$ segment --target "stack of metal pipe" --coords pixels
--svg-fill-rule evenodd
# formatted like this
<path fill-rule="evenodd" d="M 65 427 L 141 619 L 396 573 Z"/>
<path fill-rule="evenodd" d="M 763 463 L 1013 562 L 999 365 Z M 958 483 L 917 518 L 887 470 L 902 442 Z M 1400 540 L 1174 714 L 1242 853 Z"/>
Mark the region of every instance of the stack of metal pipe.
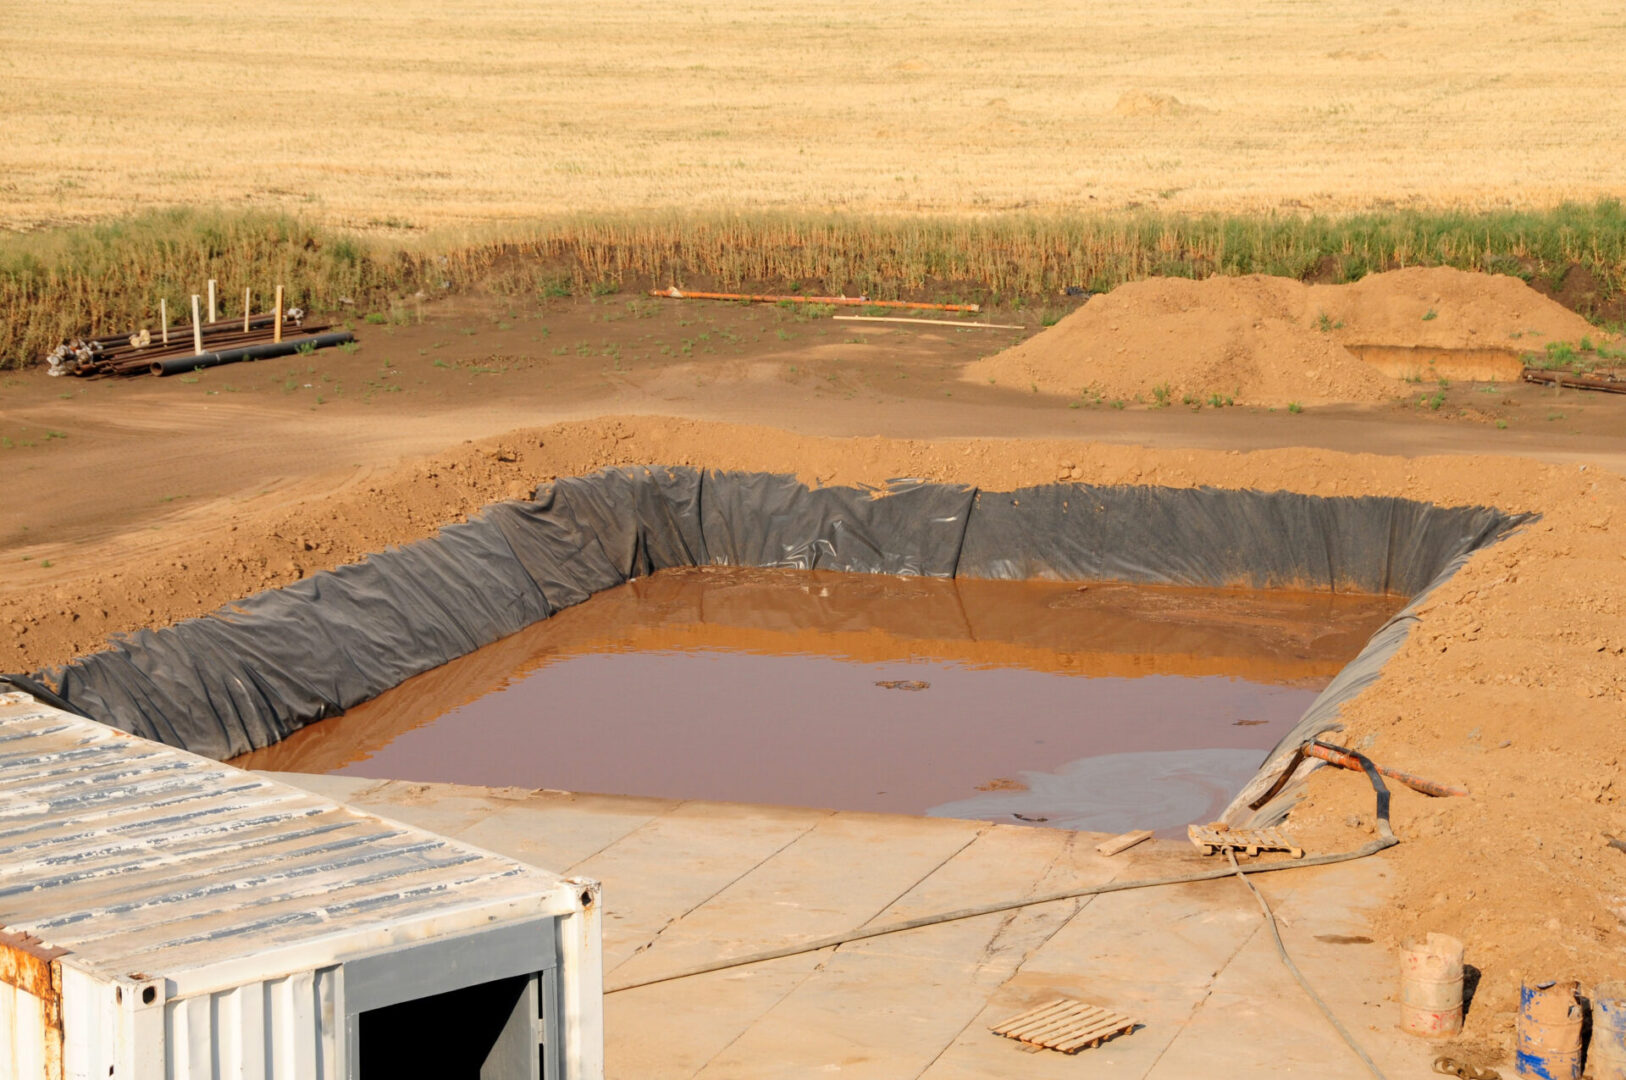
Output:
<path fill-rule="evenodd" d="M 167 344 L 162 331 L 155 333 L 149 329 L 117 335 L 64 341 L 46 357 L 49 375 L 85 377 L 124 376 L 152 373 L 166 374 L 240 360 L 297 352 L 303 347 L 319 348 L 354 339 L 348 334 L 326 334 L 328 325 L 304 326 L 302 310 L 293 307 L 283 314 L 283 333 L 279 335 L 275 315 L 269 314 L 205 323 L 195 329 L 191 323 L 169 327 Z M 287 328 L 296 328 L 298 333 L 289 337 Z"/>

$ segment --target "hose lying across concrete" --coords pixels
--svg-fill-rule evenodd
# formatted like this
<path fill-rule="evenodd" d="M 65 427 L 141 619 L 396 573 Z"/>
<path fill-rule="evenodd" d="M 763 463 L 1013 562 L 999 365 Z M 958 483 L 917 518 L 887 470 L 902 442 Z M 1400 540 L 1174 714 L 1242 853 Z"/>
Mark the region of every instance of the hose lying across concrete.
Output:
<path fill-rule="evenodd" d="M 1271 932 L 1280 960 L 1337 1033 L 1377 1080 L 1386 1080 L 1385 1075 L 1309 983 L 1287 952 L 1274 915 L 1264 897 L 1236 861 L 1234 851 L 1228 848 L 1225 853 L 1233 872 L 1255 898 Z M 1313 745 L 1323 747 L 1359 764 L 1373 785 L 1376 795 L 1379 838 L 1387 838 L 1390 844 L 1398 843 L 1389 824 L 1389 794 L 1379 774 L 1379 768 L 1366 757 L 1355 752 L 1316 741 Z"/>
<path fill-rule="evenodd" d="M 853 942 L 939 924 L 1064 900 L 1139 889 L 1190 883 L 1347 862 L 1373 855 L 1399 843 L 1389 824 L 1390 793 L 1370 760 L 1356 752 L 1343 750 L 1360 762 L 1375 791 L 1378 838 L 1350 851 L 1256 865 L 1234 870 L 1229 867 L 1178 876 L 1107 883 L 1080 887 L 1014 900 L 1003 901 L 866 928 L 855 929 L 796 944 L 720 960 L 606 988 L 604 994 L 611 994 L 733 968 L 822 950 Z"/>

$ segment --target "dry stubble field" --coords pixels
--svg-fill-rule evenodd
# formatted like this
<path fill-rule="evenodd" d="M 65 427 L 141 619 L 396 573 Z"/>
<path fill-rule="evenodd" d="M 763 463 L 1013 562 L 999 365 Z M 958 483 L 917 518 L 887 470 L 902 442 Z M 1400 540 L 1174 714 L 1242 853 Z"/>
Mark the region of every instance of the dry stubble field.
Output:
<path fill-rule="evenodd" d="M 1179 210 L 1346 209 L 1384 205 L 1534 206 L 1616 193 L 1618 102 L 1626 97 L 1626 15 L 1605 0 L 1376 5 L 1347 0 L 985 5 L 956 0 L 860 6 L 634 0 L 618 3 L 285 2 L 273 11 L 245 0 L 148 5 L 87 1 L 0 5 L 0 226 L 20 227 L 103 218 L 167 203 L 275 207 L 362 229 L 497 222 L 560 212 L 754 207 L 873 212 L 1117 209 L 1139 203 Z"/>

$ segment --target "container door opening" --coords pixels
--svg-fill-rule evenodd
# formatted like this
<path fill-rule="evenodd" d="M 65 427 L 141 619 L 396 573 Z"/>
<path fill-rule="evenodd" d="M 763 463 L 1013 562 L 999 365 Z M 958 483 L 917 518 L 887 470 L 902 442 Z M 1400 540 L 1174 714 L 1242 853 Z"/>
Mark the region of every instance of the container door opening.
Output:
<path fill-rule="evenodd" d="M 450 1080 L 543 1080 L 553 1074 L 545 1062 L 546 1048 L 538 1036 L 543 1010 L 537 975 L 507 978 L 400 1003 L 362 1013 L 359 1018 L 359 1080 L 384 1080 L 415 1075 L 431 1075 Z"/>
<path fill-rule="evenodd" d="M 343 966 L 347 1080 L 398 1080 L 403 1077 L 432 1076 L 439 1080 L 560 1080 L 565 1052 L 559 1009 L 559 978 L 554 919 L 546 918 L 348 961 Z"/>

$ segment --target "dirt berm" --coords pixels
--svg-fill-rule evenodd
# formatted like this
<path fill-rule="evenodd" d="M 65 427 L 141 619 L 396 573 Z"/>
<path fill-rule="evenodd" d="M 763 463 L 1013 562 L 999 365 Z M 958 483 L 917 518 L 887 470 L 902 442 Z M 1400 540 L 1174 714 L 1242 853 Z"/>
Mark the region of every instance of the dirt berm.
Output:
<path fill-rule="evenodd" d="M 1150 405 L 1227 404 L 1279 407 L 1347 402 L 1381 402 L 1405 395 L 1409 387 L 1357 358 L 1351 345 L 1544 353 L 1546 343 L 1608 339 L 1587 321 L 1513 277 L 1469 273 L 1448 268 L 1413 268 L 1371 275 L 1347 285 L 1308 285 L 1293 279 L 1258 275 L 1203 279 L 1156 278 L 1128 283 L 1097 297 L 1044 333 L 965 368 L 966 380 L 1022 390 Z"/>

